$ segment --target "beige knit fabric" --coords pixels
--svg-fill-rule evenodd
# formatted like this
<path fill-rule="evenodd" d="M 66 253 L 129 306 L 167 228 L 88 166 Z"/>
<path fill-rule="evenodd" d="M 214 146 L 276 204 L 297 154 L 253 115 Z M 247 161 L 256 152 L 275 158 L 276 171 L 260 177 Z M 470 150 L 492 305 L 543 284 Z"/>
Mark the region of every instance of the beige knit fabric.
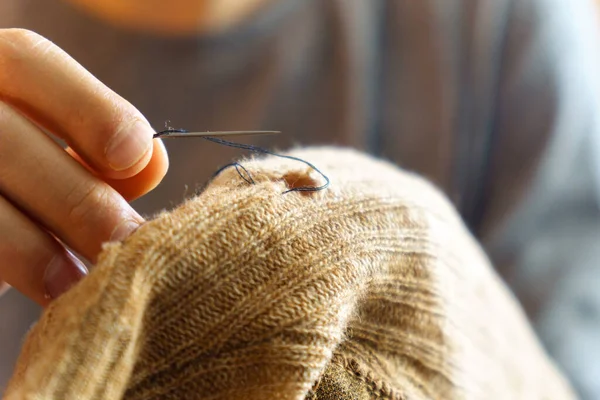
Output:
<path fill-rule="evenodd" d="M 281 193 L 291 186 L 320 183 L 318 175 L 299 162 L 272 158 L 242 162 L 257 183 L 250 186 L 232 168 L 223 172 L 199 196 L 146 224 L 123 243 L 107 244 L 96 267 L 87 278 L 52 304 L 28 336 L 6 399 L 361 399 L 573 399 L 568 385 L 542 351 L 514 298 L 509 294 L 445 198 L 426 182 L 387 164 L 350 151 L 331 149 L 305 149 L 292 153 L 316 164 L 333 181 L 330 188 L 319 193 Z"/>

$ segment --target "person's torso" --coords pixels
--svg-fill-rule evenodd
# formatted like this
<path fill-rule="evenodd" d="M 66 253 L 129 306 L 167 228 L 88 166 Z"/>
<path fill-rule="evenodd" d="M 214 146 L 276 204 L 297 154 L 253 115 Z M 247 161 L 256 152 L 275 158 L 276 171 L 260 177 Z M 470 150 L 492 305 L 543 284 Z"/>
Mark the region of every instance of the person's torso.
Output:
<path fill-rule="evenodd" d="M 266 8 L 259 16 L 233 32 L 209 38 L 162 38 L 119 30 L 58 0 L 22 0 L 4 2 L 0 7 L 0 27 L 16 27 L 30 29 L 52 40 L 110 87 L 140 109 L 157 130 L 169 126 L 194 130 L 273 129 L 283 131 L 281 137 L 255 138 L 251 143 L 282 149 L 294 145 L 334 145 L 351 146 L 391 160 L 406 168 L 426 176 L 447 192 L 461 209 L 461 203 L 477 201 L 478 178 L 469 176 L 469 170 L 485 168 L 484 150 L 493 98 L 493 57 L 480 57 L 476 60 L 470 55 L 486 47 L 464 39 L 475 35 L 476 24 L 463 24 L 475 18 L 471 0 L 455 1 L 443 6 L 431 1 L 415 2 L 282 0 Z M 183 196 L 204 183 L 214 171 L 241 153 L 199 140 L 167 140 L 171 165 L 169 173 L 159 188 L 134 204 L 142 213 L 151 213 L 179 202 Z M 487 28 L 488 47 L 495 45 L 496 32 Z M 478 13 L 494 11 L 479 5 Z M 467 62 L 469 73 L 464 73 Z"/>
<path fill-rule="evenodd" d="M 140 109 L 158 131 L 168 126 L 193 130 L 282 130 L 282 136 L 252 138 L 250 143 L 279 150 L 294 145 L 330 145 L 351 146 L 395 162 L 402 167 L 424 175 L 447 192 L 460 210 L 475 210 L 486 168 L 485 148 L 490 134 L 494 92 L 496 48 L 500 46 L 500 32 L 491 25 L 473 23 L 502 9 L 506 1 L 484 2 L 473 0 L 446 1 L 280 0 L 237 30 L 217 37 L 168 39 L 119 30 L 58 0 L 5 0 L 0 3 L 0 28 L 23 28 L 33 30 L 56 43 L 101 80 Z M 166 140 L 171 165 L 168 175 L 158 188 L 133 204 L 146 215 L 175 205 L 203 185 L 218 168 L 244 153 L 198 139 Z M 0 333 L 4 365 L 0 365 L 0 386 L 5 381 L 18 346 L 19 336 L 12 332 Z M 24 330 L 37 313 L 37 306 L 18 306 L 21 318 L 11 320 L 11 326 Z M 0 302 L 2 316 L 21 299 L 14 292 Z"/>

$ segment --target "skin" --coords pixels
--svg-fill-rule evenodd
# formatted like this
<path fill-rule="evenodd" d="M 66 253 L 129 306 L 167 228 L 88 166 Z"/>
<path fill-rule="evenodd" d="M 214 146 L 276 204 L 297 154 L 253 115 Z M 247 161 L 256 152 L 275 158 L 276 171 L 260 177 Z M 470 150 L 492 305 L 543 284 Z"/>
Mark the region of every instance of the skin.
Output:
<path fill-rule="evenodd" d="M 168 167 L 167 155 L 161 141 L 151 139 L 154 132 L 142 114 L 129 103 L 105 86 L 55 45 L 33 32 L 15 29 L 0 30 L 0 260 L 0 279 L 44 306 L 85 275 L 85 267 L 65 249 L 63 243 L 94 263 L 104 241 L 124 239 L 144 221 L 127 203 L 151 190 L 163 179 Z M 67 151 L 56 144 L 45 131 L 69 143 Z"/>
<path fill-rule="evenodd" d="M 103 242 L 124 239 L 143 223 L 143 218 L 132 209 L 128 202 L 147 193 L 159 184 L 168 169 L 168 157 L 162 142 L 152 138 L 154 131 L 141 113 L 132 105 L 99 81 L 57 46 L 34 32 L 18 29 L 0 29 L 0 294 L 10 285 L 44 307 L 86 275 L 87 269 L 67 248 L 95 263 Z M 163 35 L 182 35 L 219 31 L 240 22 L 269 0 L 176 0 L 167 2 L 160 0 L 70 0 L 73 4 L 113 24 Z M 52 137 L 63 139 L 69 146 L 65 149 L 56 144 Z"/>
<path fill-rule="evenodd" d="M 252 15 L 261 7 L 275 0 L 172 0 L 168 1 L 160 0 L 67 0 L 72 4 L 102 19 L 120 27 L 166 36 L 176 36 L 215 33 L 233 27 Z"/>

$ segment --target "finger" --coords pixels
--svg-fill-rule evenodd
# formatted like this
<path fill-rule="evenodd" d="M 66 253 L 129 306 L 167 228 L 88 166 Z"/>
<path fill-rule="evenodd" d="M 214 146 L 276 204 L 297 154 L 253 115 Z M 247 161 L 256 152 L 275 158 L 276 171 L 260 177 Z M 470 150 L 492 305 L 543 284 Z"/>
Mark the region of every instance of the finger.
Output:
<path fill-rule="evenodd" d="M 155 188 L 160 182 L 166 174 L 169 164 L 166 149 L 164 145 L 160 139 L 155 139 L 153 143 L 153 150 L 152 157 L 145 168 L 136 175 L 130 178 L 122 179 L 112 179 L 104 178 L 103 180 L 116 190 L 128 201 L 132 201 L 146 194 Z M 90 167 L 85 162 L 73 149 L 67 147 L 67 152 L 91 172 L 96 172 Z"/>
<path fill-rule="evenodd" d="M 0 33 L 0 96 L 48 130 L 60 136 L 84 158 L 88 164 L 100 173 L 110 178 L 119 179 L 133 176 L 143 169 L 151 158 L 151 146 L 153 131 L 148 122 L 135 107 L 108 88 L 53 43 L 32 32 L 19 29 L 2 29 Z"/>
<path fill-rule="evenodd" d="M 6 282 L 1 282 L 0 280 L 0 296 L 1 296 L 7 292 L 10 288 L 10 284 L 9 286 Z"/>
<path fill-rule="evenodd" d="M 46 305 L 52 298 L 56 298 L 85 276 L 87 271 L 84 265 L 78 260 L 50 235 L 36 225 L 5 199 L 0 196 L 0 252 L 2 256 L 0 262 L 0 278 L 25 295 L 41 305 Z"/>
<path fill-rule="evenodd" d="M 160 182 L 166 174 L 168 167 L 168 159 L 165 146 L 158 138 L 154 143 L 154 149 L 152 157 L 149 163 L 143 170 L 133 177 L 121 180 L 111 179 L 106 179 L 106 182 L 112 186 L 116 190 L 128 201 L 132 201 L 153 190 Z"/>
<path fill-rule="evenodd" d="M 135 229 L 143 220 L 114 189 L 104 182 L 91 174 L 52 140 L 28 120 L 5 104 L 0 104 L 0 186 L 0 192 L 30 217 L 40 222 L 54 235 L 83 256 L 94 261 L 101 248 L 102 243 L 111 239 L 122 239 Z"/>

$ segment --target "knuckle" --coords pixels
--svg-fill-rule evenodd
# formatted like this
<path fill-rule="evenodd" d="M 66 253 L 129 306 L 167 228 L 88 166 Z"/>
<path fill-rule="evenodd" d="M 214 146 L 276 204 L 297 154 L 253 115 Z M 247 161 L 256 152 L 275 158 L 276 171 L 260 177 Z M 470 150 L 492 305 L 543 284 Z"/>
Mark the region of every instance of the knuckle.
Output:
<path fill-rule="evenodd" d="M 94 121 L 97 137 L 105 144 L 109 142 L 119 131 L 124 126 L 131 125 L 134 118 L 131 111 L 124 100 L 111 90 L 103 85 L 99 85 L 97 93 L 99 101 L 104 105 L 106 111 L 99 120 Z M 82 120 L 89 120 L 89 114 L 87 115 L 82 115 Z"/>
<path fill-rule="evenodd" d="M 42 36 L 30 30 L 21 28 L 10 28 L 8 29 L 2 29 L 0 32 L 0 36 L 5 40 L 17 44 L 25 45 L 37 42 L 41 40 L 45 40 Z"/>
<path fill-rule="evenodd" d="M 6 104 L 0 101 L 0 176 L 2 169 L 10 167 L 11 163 L 15 160 L 16 155 L 14 150 L 14 146 L 19 139 L 19 135 L 15 133 L 11 126 L 13 124 L 15 117 L 15 112 Z"/>
<path fill-rule="evenodd" d="M 99 181 L 93 181 L 81 184 L 73 189 L 66 199 L 67 211 L 67 219 L 70 225 L 79 230 L 89 228 L 93 228 L 93 224 L 99 222 L 99 210 L 104 210 L 109 209 L 111 194 L 109 186 Z"/>
<path fill-rule="evenodd" d="M 5 139 L 7 135 L 3 133 L 7 130 L 11 123 L 14 119 L 14 114 L 10 107 L 5 103 L 0 101 L 0 141 L 4 137 Z"/>
<path fill-rule="evenodd" d="M 27 59 L 30 55 L 39 52 L 46 53 L 54 47 L 51 41 L 36 33 L 27 29 L 15 28 L 10 29 L 0 29 L 0 64 L 1 72 L 0 77 L 6 78 L 12 73 L 18 72 L 19 68 Z"/>

